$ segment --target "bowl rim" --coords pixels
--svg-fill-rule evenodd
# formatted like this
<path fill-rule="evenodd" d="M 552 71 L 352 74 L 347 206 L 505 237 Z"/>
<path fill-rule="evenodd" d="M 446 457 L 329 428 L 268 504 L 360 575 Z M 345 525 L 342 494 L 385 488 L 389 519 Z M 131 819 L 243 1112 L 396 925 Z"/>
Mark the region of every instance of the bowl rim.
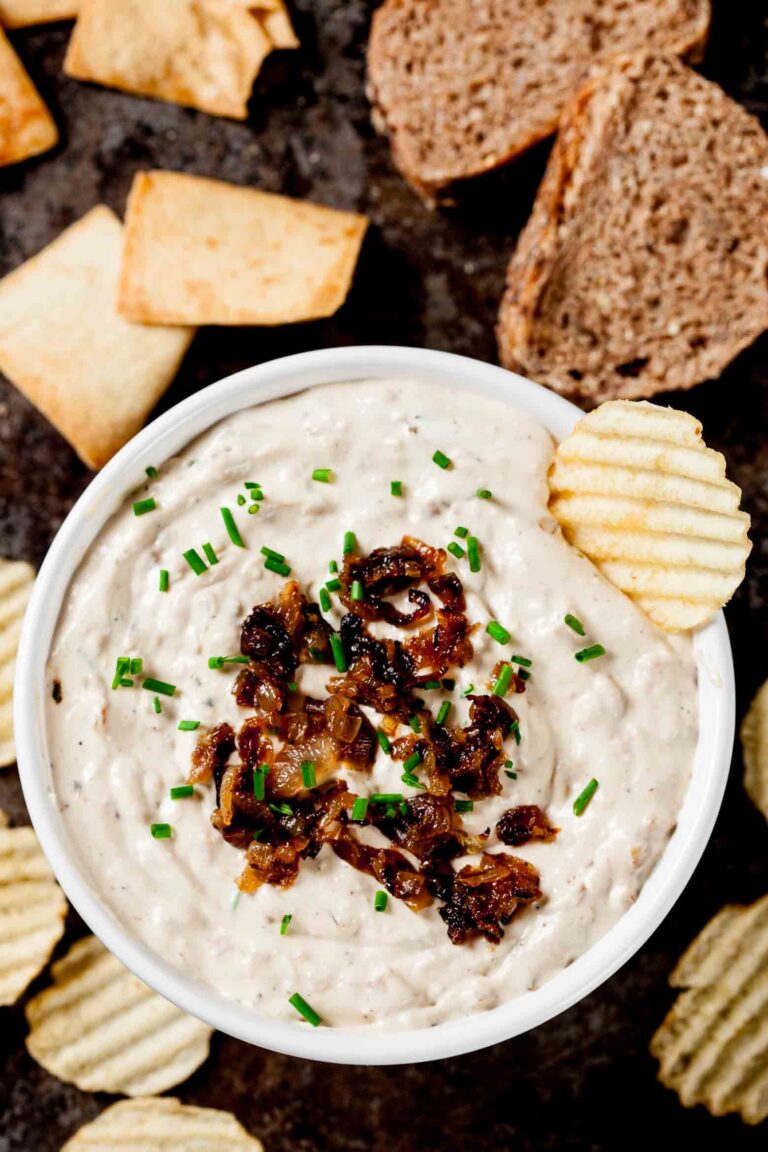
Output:
<path fill-rule="evenodd" d="M 568 433 L 582 412 L 574 405 L 540 385 L 498 367 L 450 353 L 397 346 L 370 345 L 300 353 L 245 369 L 201 390 L 162 414 L 130 440 L 91 482 L 63 522 L 40 569 L 24 621 L 18 652 L 14 696 L 14 720 L 19 771 L 26 804 L 40 843 L 68 899 L 92 931 L 136 975 L 171 1002 L 221 1032 L 277 1052 L 318 1061 L 363 1065 L 411 1063 L 455 1056 L 507 1040 L 549 1020 L 578 1002 L 611 976 L 648 940 L 678 899 L 703 854 L 718 813 L 728 777 L 735 730 L 735 699 L 732 654 L 722 611 L 694 637 L 699 683 L 700 730 L 691 779 L 674 834 L 634 904 L 603 937 L 568 967 L 537 988 L 491 1009 L 427 1028 L 400 1030 L 319 1027 L 264 1016 L 214 991 L 203 982 L 175 968 L 125 929 L 92 887 L 71 846 L 55 798 L 45 732 L 45 679 L 48 654 L 66 590 L 91 542 L 128 493 L 145 479 L 145 467 L 162 463 L 211 426 L 232 412 L 325 383 L 389 377 L 436 381 L 459 391 L 486 394 L 529 412 L 559 438 Z"/>

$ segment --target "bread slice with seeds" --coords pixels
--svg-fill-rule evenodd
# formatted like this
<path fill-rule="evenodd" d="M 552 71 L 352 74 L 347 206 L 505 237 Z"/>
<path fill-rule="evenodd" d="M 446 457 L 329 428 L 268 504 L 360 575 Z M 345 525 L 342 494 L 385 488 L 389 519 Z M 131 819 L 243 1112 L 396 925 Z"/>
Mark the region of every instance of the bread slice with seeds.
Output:
<path fill-rule="evenodd" d="M 672 57 L 651 54 L 620 59 L 590 81 L 565 111 L 555 146 L 531 216 L 511 261 L 497 331 L 501 362 L 587 405 L 617 397 L 638 398 L 673 389 L 684 389 L 718 375 L 734 357 L 768 327 L 768 140 L 759 123 L 720 89 Z"/>
<path fill-rule="evenodd" d="M 390 136 L 394 159 L 404 176 L 427 199 L 434 199 L 454 182 L 483 173 L 505 163 L 555 131 L 561 111 L 590 66 L 615 54 L 644 49 L 699 56 L 706 40 L 710 17 L 710 0 L 386 0 L 374 15 L 368 51 L 368 86 L 376 126 Z"/>

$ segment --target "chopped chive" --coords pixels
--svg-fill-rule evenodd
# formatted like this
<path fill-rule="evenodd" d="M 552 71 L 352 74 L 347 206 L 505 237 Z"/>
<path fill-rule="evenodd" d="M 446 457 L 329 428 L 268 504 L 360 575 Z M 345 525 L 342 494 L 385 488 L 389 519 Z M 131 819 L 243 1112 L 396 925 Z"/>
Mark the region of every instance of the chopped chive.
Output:
<path fill-rule="evenodd" d="M 131 675 L 137 675 L 142 673 L 143 669 L 143 660 L 140 658 L 130 658 L 130 671 Z"/>
<path fill-rule="evenodd" d="M 165 569 L 161 569 L 159 575 L 159 592 L 169 592 L 170 580 L 169 570 Z"/>
<path fill-rule="evenodd" d="M 135 682 L 134 680 L 125 677 L 120 679 L 119 686 L 124 687 L 133 687 Z"/>
<path fill-rule="evenodd" d="M 377 912 L 383 912 L 386 910 L 388 902 L 388 894 L 382 890 L 376 892 L 374 899 L 374 907 Z"/>
<path fill-rule="evenodd" d="M 331 560 L 328 565 L 328 569 L 329 573 L 334 574 L 338 572 L 338 564 L 335 560 Z"/>
<path fill-rule="evenodd" d="M 280 929 L 280 935 L 283 936 L 287 934 L 292 918 L 292 914 L 285 914 L 282 919 Z"/>
<path fill-rule="evenodd" d="M 350 594 L 350 599 L 355 602 L 363 601 L 364 591 L 362 582 L 358 580 L 353 580 L 351 585 Z"/>
<path fill-rule="evenodd" d="M 446 691 L 450 692 L 454 690 L 456 684 L 455 679 L 451 678 L 442 678 L 442 686 Z"/>
<path fill-rule="evenodd" d="M 436 723 L 439 725 L 443 725 L 447 718 L 451 708 L 451 701 L 444 701 L 441 705 L 436 718 Z"/>
<path fill-rule="evenodd" d="M 293 810 L 290 805 L 285 802 L 271 802 L 269 805 L 270 810 L 279 815 L 292 816 L 294 815 Z"/>
<path fill-rule="evenodd" d="M 575 616 L 569 613 L 564 616 L 564 623 L 575 632 L 582 637 L 586 635 L 585 629 L 583 623 Z"/>
<path fill-rule="evenodd" d="M 155 499 L 151 497 L 133 503 L 133 511 L 135 516 L 141 516 L 155 509 L 157 506 Z"/>
<path fill-rule="evenodd" d="M 152 678 L 145 678 L 142 685 L 143 688 L 161 695 L 172 697 L 176 691 L 176 686 L 172 684 Z"/>
<path fill-rule="evenodd" d="M 354 802 L 351 815 L 351 820 L 354 822 L 363 822 L 366 816 L 369 802 L 367 797 L 357 797 Z"/>
<path fill-rule="evenodd" d="M 158 714 L 162 713 L 162 706 L 159 699 L 156 695 L 153 702 L 154 711 Z"/>
<path fill-rule="evenodd" d="M 116 665 L 114 677 L 112 683 L 112 689 L 115 690 L 121 685 L 121 682 L 130 668 L 130 657 L 118 657 L 116 661 Z"/>
<path fill-rule="evenodd" d="M 322 1023 L 322 1019 L 319 1015 L 303 998 L 299 993 L 295 993 L 289 998 L 289 1002 L 314 1028 Z"/>
<path fill-rule="evenodd" d="M 469 812 L 473 810 L 474 805 L 473 801 L 468 799 L 469 800 L 455 800 L 454 804 L 454 808 L 457 813 Z"/>
<path fill-rule="evenodd" d="M 348 663 L 341 638 L 337 633 L 333 633 L 330 638 L 330 644 L 332 652 L 337 670 L 342 673 L 347 671 L 348 667 Z"/>
<path fill-rule="evenodd" d="M 319 593 L 319 602 L 322 611 L 328 613 L 331 609 L 331 602 L 330 595 L 326 587 L 321 587 Z"/>
<path fill-rule="evenodd" d="M 386 734 L 381 731 L 377 731 L 377 739 L 380 746 L 386 755 L 391 752 L 391 744 Z"/>
<path fill-rule="evenodd" d="M 431 460 L 439 467 L 444 470 L 449 468 L 452 462 L 450 458 L 439 449 L 434 452 Z"/>
<path fill-rule="evenodd" d="M 236 546 L 242 548 L 246 547 L 245 543 L 235 522 L 232 512 L 227 507 L 221 507 L 220 511 L 226 530 L 231 541 Z"/>
<path fill-rule="evenodd" d="M 145 470 L 147 477 L 151 479 L 158 477 L 158 469 L 153 466 L 147 466 Z"/>
<path fill-rule="evenodd" d="M 592 778 L 574 802 L 573 805 L 573 811 L 576 816 L 581 816 L 589 804 L 598 787 L 598 779 Z"/>
<path fill-rule="evenodd" d="M 426 786 L 416 775 L 410 772 L 404 772 L 401 777 L 401 781 L 407 785 L 414 788 L 425 790 Z"/>
<path fill-rule="evenodd" d="M 390 481 L 390 492 L 392 496 L 402 496 L 403 488 L 402 481 Z"/>
<path fill-rule="evenodd" d="M 467 547 L 470 571 L 475 573 L 481 570 L 481 563 L 479 545 L 477 538 L 470 535 L 467 539 Z"/>
<path fill-rule="evenodd" d="M 394 819 L 396 812 L 395 806 L 392 804 L 388 804 L 385 810 L 384 814 L 387 819 Z"/>
<path fill-rule="evenodd" d="M 269 764 L 263 763 L 258 767 L 254 766 L 253 773 L 253 792 L 255 800 L 263 801 L 265 798 L 265 790 L 266 780 L 269 770 Z"/>
<path fill-rule="evenodd" d="M 207 571 L 207 566 L 195 549 L 191 549 L 183 553 L 183 558 L 185 559 L 196 575 L 200 576 Z"/>
<path fill-rule="evenodd" d="M 502 697 L 506 694 L 512 681 L 513 673 L 512 667 L 508 664 L 504 664 L 501 669 L 497 679 L 492 689 L 493 694 Z"/>
<path fill-rule="evenodd" d="M 336 577 L 326 582 L 325 588 L 330 592 L 340 591 L 341 587 L 341 583 L 339 577 Z"/>
<path fill-rule="evenodd" d="M 531 671 L 524 669 L 520 669 L 517 675 L 520 680 L 525 681 L 529 680 L 531 676 Z"/>
<path fill-rule="evenodd" d="M 402 800 L 398 806 L 400 812 L 403 816 L 407 815 L 409 809 L 407 800 Z"/>
<path fill-rule="evenodd" d="M 520 745 L 521 741 L 520 725 L 518 720 L 514 720 L 510 725 L 509 734 L 513 736 L 517 745 Z"/>
<path fill-rule="evenodd" d="M 505 775 L 512 780 L 517 780 L 518 776 L 517 772 L 511 769 L 505 769 Z M 511 763 L 513 762 L 508 762 Z"/>
<path fill-rule="evenodd" d="M 469 529 L 464 526 L 458 526 L 454 531 L 454 535 L 461 538 L 466 538 L 469 534 Z"/>
<path fill-rule="evenodd" d="M 245 505 L 247 501 L 245 496 L 241 493 L 237 495 L 236 502 L 241 507 Z"/>
<path fill-rule="evenodd" d="M 454 541 L 451 541 L 447 546 L 447 551 L 453 555 L 456 559 L 462 559 L 466 554 L 465 550 L 460 545 Z"/>
<path fill-rule="evenodd" d="M 430 680 L 425 682 L 420 686 L 425 690 L 439 690 L 441 685 L 439 680 Z"/>
<path fill-rule="evenodd" d="M 373 803 L 398 804 L 404 799 L 401 793 L 375 793 L 371 795 L 370 799 Z"/>
<path fill-rule="evenodd" d="M 461 695 L 462 698 L 466 698 L 472 694 L 475 690 L 474 684 L 469 684 L 466 688 L 462 690 Z"/>
<path fill-rule="evenodd" d="M 261 506 L 257 503 L 254 503 L 249 506 L 247 510 L 249 515 L 253 515 L 259 512 Z"/>
<path fill-rule="evenodd" d="M 227 664 L 241 664 L 245 665 L 249 663 L 249 657 L 242 655 L 237 655 L 233 656 L 213 656 L 208 658 L 208 667 L 211 669 L 221 669 Z"/>
<path fill-rule="evenodd" d="M 177 726 L 179 731 L 196 731 L 200 726 L 200 720 L 181 720 Z"/>
<path fill-rule="evenodd" d="M 266 546 L 261 546 L 260 553 L 265 557 L 280 562 L 285 562 L 285 556 L 277 551 L 273 550 Z"/>
<path fill-rule="evenodd" d="M 601 644 L 596 644 L 579 651 L 574 654 L 576 660 L 580 663 L 584 663 L 600 657 L 604 655 L 606 650 Z"/>
<path fill-rule="evenodd" d="M 291 567 L 287 564 L 281 561 L 278 561 L 271 558 L 267 558 L 264 563 L 264 568 L 283 576 L 288 576 L 291 572 Z"/>
<path fill-rule="evenodd" d="M 330 483 L 333 477 L 333 471 L 329 468 L 318 468 L 313 470 L 312 475 L 312 480 L 317 482 L 326 483 Z"/>
<path fill-rule="evenodd" d="M 357 552 L 357 540 L 354 532 L 350 531 L 346 531 L 344 535 L 343 544 L 343 552 L 344 556 Z"/>
<path fill-rule="evenodd" d="M 407 773 L 412 773 L 415 768 L 422 762 L 422 754 L 417 748 L 405 761 L 403 764 L 404 771 Z"/>
<path fill-rule="evenodd" d="M 303 783 L 305 788 L 311 788 L 315 787 L 317 782 L 315 766 L 313 762 L 309 760 L 302 761 L 300 769 Z"/>
<path fill-rule="evenodd" d="M 212 546 L 209 542 L 203 543 L 203 551 L 211 567 L 219 563 L 218 558 Z"/>
<path fill-rule="evenodd" d="M 156 839 L 166 839 L 172 837 L 172 830 L 171 825 L 164 823 L 151 823 L 150 828 L 152 837 Z"/>
<path fill-rule="evenodd" d="M 421 723 L 420 719 L 417 715 L 413 715 L 415 716 L 410 717 L 408 722 L 413 731 L 417 733 L 421 733 Z"/>
<path fill-rule="evenodd" d="M 298 691 L 298 683 L 295 681 L 290 681 L 287 685 L 288 691 L 294 693 Z"/>
<path fill-rule="evenodd" d="M 189 784 L 182 785 L 171 787 L 170 792 L 170 797 L 172 800 L 176 800 L 188 798 L 194 795 L 194 785 Z"/>
<path fill-rule="evenodd" d="M 492 499 L 492 491 L 484 488 L 480 488 L 475 492 L 476 497 L 486 500 Z"/>
<path fill-rule="evenodd" d="M 325 653 L 321 650 L 315 647 L 309 646 L 309 653 L 313 660 L 317 662 L 324 662 L 325 658 Z"/>
<path fill-rule="evenodd" d="M 259 841 L 263 835 L 265 830 L 264 828 L 257 828 L 252 833 L 252 841 Z"/>
<path fill-rule="evenodd" d="M 235 892 L 232 898 L 230 905 L 231 910 L 233 911 L 237 908 L 242 894 L 240 889 L 236 888 Z"/>
<path fill-rule="evenodd" d="M 518 655 L 513 655 L 509 657 L 510 662 L 521 666 L 525 668 L 530 668 L 532 665 L 532 660 Z"/>
<path fill-rule="evenodd" d="M 487 625 L 485 630 L 494 640 L 503 645 L 508 643 L 511 638 L 511 633 L 505 627 L 495 620 L 491 620 Z"/>
<path fill-rule="evenodd" d="M 245 481 L 243 486 L 247 489 L 261 489 L 262 486 L 260 482 L 249 481 Z"/>

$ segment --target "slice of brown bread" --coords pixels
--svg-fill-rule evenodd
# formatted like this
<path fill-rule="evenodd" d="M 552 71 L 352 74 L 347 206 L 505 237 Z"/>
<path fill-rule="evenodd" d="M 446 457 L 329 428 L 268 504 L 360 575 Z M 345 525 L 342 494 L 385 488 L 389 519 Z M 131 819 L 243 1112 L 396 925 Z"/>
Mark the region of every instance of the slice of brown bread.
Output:
<path fill-rule="evenodd" d="M 710 0 L 386 0 L 374 15 L 368 51 L 368 93 L 374 107 L 374 124 L 390 136 L 394 159 L 406 178 L 426 199 L 433 199 L 454 182 L 498 167 L 555 131 L 562 108 L 578 86 L 589 66 L 618 53 L 644 49 L 677 54 L 700 54 L 709 28 Z"/>
<path fill-rule="evenodd" d="M 621 59 L 592 79 L 566 110 L 536 203 L 510 264 L 497 332 L 502 362 L 571 397 L 593 404 L 612 397 L 646 397 L 661 391 L 690 387 L 717 374 L 768 326 L 768 139 L 757 121 L 716 86 L 672 57 L 646 55 Z"/>

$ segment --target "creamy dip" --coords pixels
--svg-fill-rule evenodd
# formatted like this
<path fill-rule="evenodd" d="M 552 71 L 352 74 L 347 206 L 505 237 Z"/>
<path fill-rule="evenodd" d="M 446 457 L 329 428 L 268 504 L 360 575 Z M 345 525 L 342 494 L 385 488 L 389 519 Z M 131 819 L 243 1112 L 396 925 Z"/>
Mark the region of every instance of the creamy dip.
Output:
<path fill-rule="evenodd" d="M 696 674 L 691 639 L 665 636 L 563 539 L 547 512 L 547 471 L 554 447 L 549 433 L 532 418 L 494 400 L 422 382 L 381 380 L 324 386 L 232 415 L 194 442 L 126 501 L 100 534 L 69 588 L 50 658 L 47 721 L 56 792 L 74 845 L 96 891 L 128 930 L 170 962 L 227 996 L 275 1017 L 297 1018 L 287 999 L 297 990 L 333 1026 L 423 1027 L 493 1007 L 553 977 L 598 940 L 628 909 L 669 841 L 689 780 L 697 736 Z M 500 657 L 520 652 L 534 661 L 526 692 L 510 699 L 520 716 L 521 744 L 508 740 L 517 780 L 502 774 L 503 795 L 477 802 L 463 820 L 470 833 L 492 828 L 505 809 L 536 803 L 561 830 L 555 841 L 511 849 L 540 869 L 543 900 L 516 913 L 497 947 L 479 939 L 457 947 L 450 942 L 436 905 L 417 913 L 391 897 L 385 913 L 373 910 L 378 882 L 339 860 L 328 846 L 302 865 L 296 885 L 235 896 L 245 857 L 210 826 L 213 787 L 198 787 L 193 799 L 172 801 L 168 790 L 186 779 L 197 734 L 176 728 L 182 718 L 238 726 L 248 713 L 230 695 L 235 669 L 210 670 L 208 656 L 238 653 L 240 624 L 253 605 L 273 599 L 285 580 L 264 568 L 263 544 L 285 555 L 305 594 L 316 600 L 347 530 L 354 530 L 363 551 L 398 543 L 405 532 L 443 548 L 466 525 L 482 544 L 482 568 L 471 574 L 466 559 L 448 559 L 465 584 L 468 618 L 476 623 L 473 663 L 457 671 L 454 693 L 429 692 L 429 707 L 453 700 L 452 723 L 467 722 L 461 690 L 472 682 L 483 692 Z M 353 792 L 414 792 L 401 782 L 402 767 L 380 752 L 371 774 L 346 773 Z M 117 656 L 142 657 L 144 670 L 133 688 L 111 688 Z M 220 562 L 197 577 L 181 554 L 210 541 Z M 321 695 L 330 670 L 303 665 L 296 676 L 301 689 Z M 245 481 L 259 481 L 266 496 L 257 515 L 235 503 Z M 156 714 L 143 675 L 178 685 Z M 248 548 L 232 546 L 220 514 L 221 506 L 231 507 Z M 584 815 L 574 816 L 573 802 L 593 776 L 600 785 Z M 484 631 L 491 618 L 505 625 L 514 638 L 504 649 Z M 574 652 L 596 642 L 606 647 L 604 657 L 579 665 Z M 152 495 L 157 509 L 136 517 L 131 504 Z M 173 839 L 152 839 L 150 824 L 170 823 Z M 568 612 L 584 622 L 584 640 L 563 623 Z M 332 484 L 311 480 L 315 468 L 333 468 Z M 453 463 L 443 471 L 431 459 L 439 448 Z M 158 591 L 160 568 L 170 572 L 169 592 Z M 402 480 L 403 496 L 390 495 L 390 481 Z M 336 597 L 329 619 L 337 627 L 341 608 Z M 293 917 L 286 935 L 278 931 L 286 913 Z M 476 498 L 479 488 L 493 489 L 493 499 Z M 488 850 L 506 850 L 491 833 Z M 51 695 L 58 679 L 62 701 Z"/>

